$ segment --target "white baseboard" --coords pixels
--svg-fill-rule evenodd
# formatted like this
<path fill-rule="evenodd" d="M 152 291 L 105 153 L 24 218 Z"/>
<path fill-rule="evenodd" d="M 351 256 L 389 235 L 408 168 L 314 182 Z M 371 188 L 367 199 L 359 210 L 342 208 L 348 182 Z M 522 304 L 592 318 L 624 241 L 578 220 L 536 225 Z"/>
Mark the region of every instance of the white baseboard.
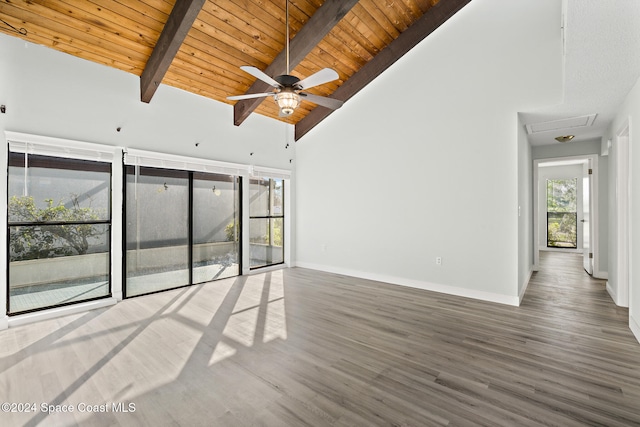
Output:
<path fill-rule="evenodd" d="M 613 288 L 607 280 L 606 286 L 606 289 L 613 301 L 617 306 L 624 307 L 628 307 L 628 304 L 621 304 L 618 298 L 617 290 Z"/>
<path fill-rule="evenodd" d="M 556 252 L 573 253 L 577 253 L 581 254 L 583 253 L 583 249 L 566 248 L 552 248 L 544 246 L 540 246 L 542 247 L 539 247 L 539 251 Z"/>
<path fill-rule="evenodd" d="M 640 325 L 630 314 L 629 319 L 629 327 L 639 343 L 640 343 Z"/>
<path fill-rule="evenodd" d="M 486 301 L 515 306 L 519 306 L 519 297 L 505 295 L 482 291 L 447 285 L 439 284 L 416 280 L 361 271 L 298 261 L 295 265 L 298 267 L 365 279 L 425 290 L 463 297 Z"/>
<path fill-rule="evenodd" d="M 5 316 L 0 317 L 0 330 L 3 330 L 8 328 L 9 327 L 8 316 L 5 315 Z"/>
<path fill-rule="evenodd" d="M 592 275 L 593 277 L 597 279 L 608 280 L 608 272 L 598 271 L 594 271 Z"/>
<path fill-rule="evenodd" d="M 529 271 L 529 273 L 522 286 L 522 288 L 519 294 L 518 301 L 518 306 L 521 304 L 524 297 L 525 293 L 534 271 L 533 268 Z"/>
<path fill-rule="evenodd" d="M 46 320 L 67 315 L 79 313 L 116 304 L 116 298 L 111 297 L 98 300 L 61 307 L 30 313 L 9 317 L 8 322 L 8 327 L 14 327 L 39 321 Z"/>
<path fill-rule="evenodd" d="M 606 289 L 608 293 L 616 305 L 617 305 L 617 294 L 615 289 L 613 289 L 613 288 L 607 280 L 606 285 Z"/>

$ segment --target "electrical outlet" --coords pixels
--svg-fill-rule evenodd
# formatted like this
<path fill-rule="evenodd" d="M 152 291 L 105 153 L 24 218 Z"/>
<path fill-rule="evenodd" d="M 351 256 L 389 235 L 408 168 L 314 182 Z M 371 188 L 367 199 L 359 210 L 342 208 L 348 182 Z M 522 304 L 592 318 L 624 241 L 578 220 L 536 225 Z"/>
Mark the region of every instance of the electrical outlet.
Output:
<path fill-rule="evenodd" d="M 442 258 L 440 257 L 436 257 L 436 265 L 441 265 L 442 263 Z"/>

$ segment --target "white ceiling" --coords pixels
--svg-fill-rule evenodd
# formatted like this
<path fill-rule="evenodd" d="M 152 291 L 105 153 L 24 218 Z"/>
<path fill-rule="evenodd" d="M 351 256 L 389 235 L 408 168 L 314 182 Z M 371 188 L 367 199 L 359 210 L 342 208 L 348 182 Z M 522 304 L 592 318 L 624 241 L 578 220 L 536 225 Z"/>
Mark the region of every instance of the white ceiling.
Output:
<path fill-rule="evenodd" d="M 553 138 L 560 135 L 572 134 L 576 136 L 571 143 L 602 138 L 605 133 L 623 100 L 640 76 L 640 0 L 566 0 L 566 8 L 564 29 L 565 39 L 565 67 L 564 98 L 561 104 L 521 114 L 523 124 L 527 125 L 576 117 L 597 114 L 592 126 L 579 128 L 574 127 L 545 132 L 541 132 L 529 135 L 529 140 L 533 146 L 539 145 L 558 144 Z"/>

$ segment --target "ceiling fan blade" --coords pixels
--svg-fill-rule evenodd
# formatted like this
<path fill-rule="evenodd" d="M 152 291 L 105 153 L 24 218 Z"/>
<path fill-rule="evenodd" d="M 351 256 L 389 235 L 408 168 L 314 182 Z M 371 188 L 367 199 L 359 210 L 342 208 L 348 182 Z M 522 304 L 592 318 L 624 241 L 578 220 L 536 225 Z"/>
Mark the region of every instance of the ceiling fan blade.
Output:
<path fill-rule="evenodd" d="M 252 66 L 241 66 L 240 68 L 244 71 L 250 74 L 268 84 L 274 87 L 279 88 L 283 86 L 272 78 L 257 68 Z"/>
<path fill-rule="evenodd" d="M 326 83 L 338 79 L 339 77 L 338 73 L 334 70 L 329 68 L 325 68 L 298 82 L 295 86 L 299 86 L 302 89 L 306 89 Z"/>
<path fill-rule="evenodd" d="M 243 95 L 231 96 L 227 97 L 228 100 L 240 100 L 256 98 L 265 97 L 273 95 L 273 93 L 257 93 L 255 94 L 247 94 Z"/>
<path fill-rule="evenodd" d="M 332 98 L 325 97 L 311 94 L 307 93 L 299 93 L 303 100 L 309 101 L 311 102 L 334 110 L 340 108 L 344 103 L 343 101 Z"/>

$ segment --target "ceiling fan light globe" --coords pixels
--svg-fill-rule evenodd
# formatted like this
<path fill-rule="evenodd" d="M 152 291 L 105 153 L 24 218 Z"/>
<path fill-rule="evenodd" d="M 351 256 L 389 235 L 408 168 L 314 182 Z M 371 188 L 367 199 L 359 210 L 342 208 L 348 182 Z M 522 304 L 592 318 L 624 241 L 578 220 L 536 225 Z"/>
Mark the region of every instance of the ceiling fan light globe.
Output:
<path fill-rule="evenodd" d="M 297 93 L 288 91 L 283 91 L 275 94 L 275 99 L 278 106 L 282 115 L 285 116 L 291 115 L 294 111 L 300 104 L 300 97 Z"/>

